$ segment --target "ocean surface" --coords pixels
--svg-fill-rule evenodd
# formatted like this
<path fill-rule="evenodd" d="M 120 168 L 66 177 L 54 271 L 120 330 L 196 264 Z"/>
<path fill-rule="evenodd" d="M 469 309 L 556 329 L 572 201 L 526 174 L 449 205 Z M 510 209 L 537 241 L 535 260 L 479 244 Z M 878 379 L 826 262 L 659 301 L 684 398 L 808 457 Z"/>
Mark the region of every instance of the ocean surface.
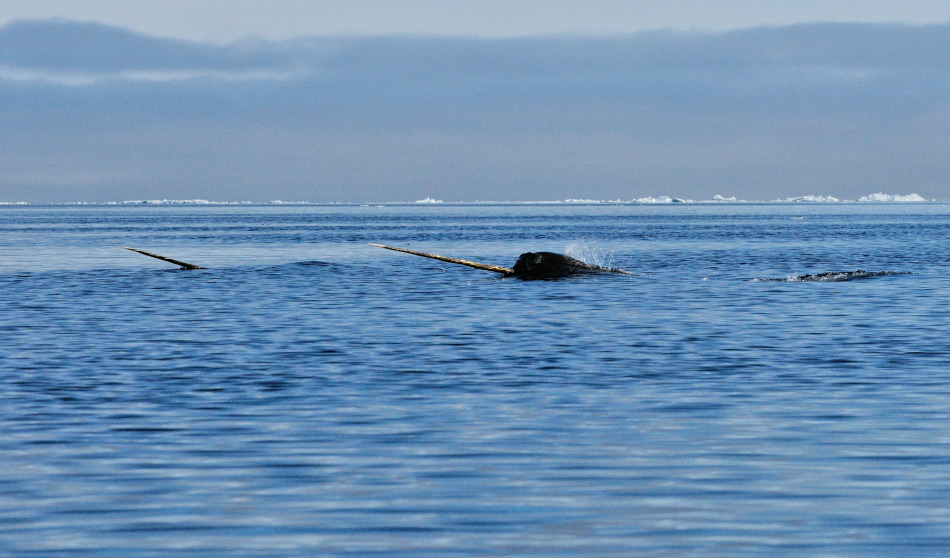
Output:
<path fill-rule="evenodd" d="M 208 557 L 661 556 L 940 557 L 950 555 L 950 204 L 864 204 L 452 205 L 1 206 L 0 224 L 0 557 Z M 628 270 L 633 275 L 593 274 L 552 281 L 526 281 L 368 246 L 370 241 L 510 267 L 525 251 L 553 251 Z M 207 267 L 189 271 L 121 249 L 133 246 Z M 857 269 L 895 274 L 837 275 L 838 280 L 802 281 L 804 275 Z"/>

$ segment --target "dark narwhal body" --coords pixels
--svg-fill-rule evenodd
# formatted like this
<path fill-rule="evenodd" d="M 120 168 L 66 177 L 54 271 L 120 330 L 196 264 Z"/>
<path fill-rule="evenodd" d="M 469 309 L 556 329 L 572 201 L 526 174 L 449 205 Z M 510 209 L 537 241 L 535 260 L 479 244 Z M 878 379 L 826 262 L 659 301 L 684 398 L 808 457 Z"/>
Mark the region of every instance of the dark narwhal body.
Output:
<path fill-rule="evenodd" d="M 618 270 L 593 266 L 577 259 L 561 254 L 549 252 L 529 252 L 521 255 L 511 270 L 506 276 L 516 277 L 522 279 L 556 279 L 579 273 L 603 271 L 618 272 Z"/>

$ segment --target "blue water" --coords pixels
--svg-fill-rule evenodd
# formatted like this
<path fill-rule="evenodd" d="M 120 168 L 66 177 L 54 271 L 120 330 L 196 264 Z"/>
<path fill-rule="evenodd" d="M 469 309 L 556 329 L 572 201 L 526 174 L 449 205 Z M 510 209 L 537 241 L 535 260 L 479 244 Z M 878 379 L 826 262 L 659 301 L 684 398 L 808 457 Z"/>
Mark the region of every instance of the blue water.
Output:
<path fill-rule="evenodd" d="M 636 206 L 0 206 L 0 556 L 202 556 L 597 556 L 947 556 L 950 546 L 950 204 L 746 205 Z M 523 281 L 367 246 L 372 241 L 508 266 L 525 250 L 564 251 L 635 274 L 589 275 L 555 281 Z M 749 281 L 859 268 L 911 273 L 837 282 Z M 188 271 L 120 249 L 125 244 L 209 267 Z"/>

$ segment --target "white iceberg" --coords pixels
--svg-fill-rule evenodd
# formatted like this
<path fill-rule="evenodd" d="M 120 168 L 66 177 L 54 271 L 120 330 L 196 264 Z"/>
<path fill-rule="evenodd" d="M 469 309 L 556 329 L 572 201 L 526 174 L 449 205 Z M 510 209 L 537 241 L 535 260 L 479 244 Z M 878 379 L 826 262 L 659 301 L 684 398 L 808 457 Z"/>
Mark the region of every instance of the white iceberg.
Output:
<path fill-rule="evenodd" d="M 856 201 L 861 202 L 924 202 L 929 201 L 916 193 L 912 193 L 908 195 L 896 195 L 880 193 L 876 193 L 867 196 L 863 196 Z"/>
<path fill-rule="evenodd" d="M 657 197 L 648 197 L 640 198 L 633 200 L 636 203 L 645 204 L 668 203 L 672 203 L 673 199 L 668 196 L 661 196 Z"/>
<path fill-rule="evenodd" d="M 782 200 L 776 200 L 777 202 L 784 203 L 837 203 L 841 200 L 832 196 L 808 195 L 803 196 L 792 197 Z"/>

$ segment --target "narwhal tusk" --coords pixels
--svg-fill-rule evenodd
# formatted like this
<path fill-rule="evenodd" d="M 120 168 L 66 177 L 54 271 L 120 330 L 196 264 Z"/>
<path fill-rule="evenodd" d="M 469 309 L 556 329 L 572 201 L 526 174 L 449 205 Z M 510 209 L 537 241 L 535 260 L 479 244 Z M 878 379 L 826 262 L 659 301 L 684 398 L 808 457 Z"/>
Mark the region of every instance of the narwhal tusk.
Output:
<path fill-rule="evenodd" d="M 203 267 L 185 262 L 166 257 L 131 247 L 124 246 L 122 248 L 147 256 L 168 262 L 179 266 L 183 269 L 206 269 Z"/>
<path fill-rule="evenodd" d="M 456 264 L 463 265 L 474 268 L 499 273 L 506 275 L 512 275 L 513 269 L 501 266 L 485 264 L 462 259 L 454 258 L 423 252 L 402 248 L 393 247 L 374 243 L 369 243 L 370 245 L 386 249 L 438 260 Z"/>

